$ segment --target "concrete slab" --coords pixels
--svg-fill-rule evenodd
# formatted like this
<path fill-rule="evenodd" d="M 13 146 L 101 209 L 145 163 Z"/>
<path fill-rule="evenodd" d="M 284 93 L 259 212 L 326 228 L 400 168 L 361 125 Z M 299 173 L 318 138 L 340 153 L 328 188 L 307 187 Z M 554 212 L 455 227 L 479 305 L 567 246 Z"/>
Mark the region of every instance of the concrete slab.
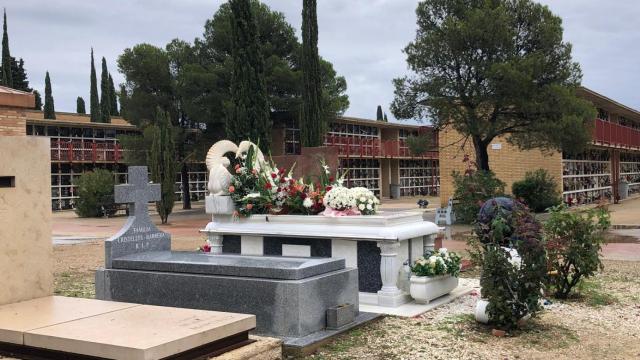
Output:
<path fill-rule="evenodd" d="M 140 360 L 159 359 L 184 352 L 188 350 L 250 330 L 255 327 L 255 317 L 250 315 L 164 307 L 145 305 L 141 305 L 29 331 L 24 334 L 25 345 L 40 348 L 105 358 Z"/>
<path fill-rule="evenodd" d="M 72 354 L 105 358 L 141 360 L 158 359 L 214 344 L 220 344 L 220 348 L 244 345 L 249 330 L 254 329 L 256 324 L 255 316 L 251 315 L 164 307 L 87 299 L 52 296 L 0 306 L 0 342 L 11 351 L 20 352 L 22 347 L 29 351 L 57 351 Z"/>
<path fill-rule="evenodd" d="M 140 305 L 128 303 L 95 300 L 89 299 L 51 296 L 0 306 L 0 342 L 24 345 L 24 332 L 62 323 L 133 307 Z"/>
<path fill-rule="evenodd" d="M 391 315 L 403 317 L 414 317 L 448 303 L 460 297 L 468 294 L 475 289 L 480 289 L 479 280 L 475 279 L 460 278 L 458 287 L 453 291 L 451 293 L 436 299 L 427 304 L 419 304 L 413 301 L 394 308 L 374 305 L 360 304 L 359 309 L 360 312 L 364 312 Z"/>

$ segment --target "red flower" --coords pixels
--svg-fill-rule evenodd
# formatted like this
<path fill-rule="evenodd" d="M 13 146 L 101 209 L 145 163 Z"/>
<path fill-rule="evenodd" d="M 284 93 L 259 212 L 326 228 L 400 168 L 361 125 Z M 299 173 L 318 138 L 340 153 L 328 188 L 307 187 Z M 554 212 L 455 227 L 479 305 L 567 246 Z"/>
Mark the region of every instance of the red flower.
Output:
<path fill-rule="evenodd" d="M 307 194 L 305 193 L 301 193 L 300 196 L 301 199 L 303 200 L 307 198 Z"/>
<path fill-rule="evenodd" d="M 269 189 L 268 190 L 272 189 L 272 186 L 270 182 L 267 182 L 265 185 L 265 189 Z"/>
<path fill-rule="evenodd" d="M 211 248 L 209 244 L 204 244 L 201 248 L 201 249 L 203 252 L 207 252 L 207 253 L 211 251 Z"/>
<path fill-rule="evenodd" d="M 294 185 L 295 184 L 295 180 L 294 179 L 290 179 L 289 181 L 291 185 Z"/>
<path fill-rule="evenodd" d="M 272 179 L 274 179 L 278 176 L 277 175 L 276 173 L 272 173 L 271 175 Z"/>
<path fill-rule="evenodd" d="M 286 179 L 284 178 L 280 178 L 280 182 L 283 183 L 287 182 L 286 181 Z"/>
<path fill-rule="evenodd" d="M 284 168 L 280 168 L 279 171 L 280 174 L 284 174 L 285 173 L 285 169 Z"/>
<path fill-rule="evenodd" d="M 325 189 L 327 192 L 331 190 L 332 188 L 332 186 L 327 186 Z"/>
<path fill-rule="evenodd" d="M 230 185 L 228 189 L 229 193 L 233 193 L 235 192 L 235 188 L 233 185 L 231 187 Z"/>
<path fill-rule="evenodd" d="M 240 168 L 241 167 L 240 164 L 236 164 L 235 167 L 236 170 Z"/>

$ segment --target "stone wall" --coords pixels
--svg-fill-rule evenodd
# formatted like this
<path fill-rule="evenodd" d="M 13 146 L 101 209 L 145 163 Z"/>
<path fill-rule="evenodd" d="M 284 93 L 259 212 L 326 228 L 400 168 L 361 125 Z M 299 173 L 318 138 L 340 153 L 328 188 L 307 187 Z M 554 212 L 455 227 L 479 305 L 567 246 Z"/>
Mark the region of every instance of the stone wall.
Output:
<path fill-rule="evenodd" d="M 0 106 L 0 136 L 26 136 L 26 113 L 24 109 L 10 107 Z"/>
<path fill-rule="evenodd" d="M 508 143 L 505 138 L 497 138 L 488 147 L 490 167 L 497 177 L 506 183 L 506 191 L 510 193 L 513 182 L 523 179 L 526 172 L 536 170 L 541 168 L 547 170 L 555 179 L 558 185 L 558 190 L 562 192 L 562 157 L 560 152 L 544 153 L 539 150 L 530 150 L 524 151 Z M 451 175 L 453 171 L 465 172 L 467 165 L 463 161 L 465 154 L 469 155 L 471 160 L 475 162 L 475 152 L 471 140 L 464 144 L 462 135 L 454 130 L 448 129 L 439 132 L 439 158 L 441 182 L 440 193 L 441 204 L 445 206 L 448 200 L 454 193 L 453 179 Z"/>
<path fill-rule="evenodd" d="M 48 138 L 20 136 L 4 136 L 0 133 L 0 151 L 4 159 L 0 162 L 0 250 L 0 305 L 51 295 L 53 291 L 53 251 L 51 233 L 51 221 L 50 154 Z"/>

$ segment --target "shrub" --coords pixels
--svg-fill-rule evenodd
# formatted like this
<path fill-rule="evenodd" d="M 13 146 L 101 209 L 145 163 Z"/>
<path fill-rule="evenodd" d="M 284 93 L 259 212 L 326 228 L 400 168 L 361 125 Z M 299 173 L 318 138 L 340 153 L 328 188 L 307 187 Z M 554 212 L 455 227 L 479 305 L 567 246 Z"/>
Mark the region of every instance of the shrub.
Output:
<path fill-rule="evenodd" d="M 107 215 L 112 215 L 114 212 L 114 177 L 113 173 L 103 169 L 98 169 L 92 172 L 87 172 L 81 175 L 74 183 L 79 198 L 76 203 L 76 214 L 81 217 L 99 217 L 105 215 L 103 209 L 107 211 Z"/>
<path fill-rule="evenodd" d="M 453 205 L 457 220 L 464 223 L 471 223 L 475 221 L 479 210 L 483 203 L 487 200 L 504 194 L 505 183 L 498 179 L 493 172 L 487 171 L 467 171 L 464 175 L 454 171 L 452 175 L 454 180 L 454 198 L 458 200 L 458 204 Z"/>
<path fill-rule="evenodd" d="M 477 254 L 482 265 L 482 272 L 480 281 L 482 297 L 488 300 L 487 310 L 490 322 L 499 328 L 508 329 L 516 327 L 519 320 L 528 315 L 535 315 L 540 309 L 539 301 L 546 274 L 546 262 L 541 226 L 525 205 L 510 199 L 510 204 L 492 199 L 486 203 L 481 211 L 484 215 L 477 223 L 475 234 L 475 244 L 480 250 Z"/>
<path fill-rule="evenodd" d="M 561 199 L 556 180 L 543 169 L 539 169 L 532 172 L 527 172 L 524 179 L 513 183 L 512 188 L 512 192 L 516 198 L 521 199 L 533 212 L 542 212 L 551 207 L 561 204 Z"/>
<path fill-rule="evenodd" d="M 604 232 L 610 225 L 610 219 L 608 211 L 600 208 L 580 211 L 570 211 L 564 206 L 558 206 L 550 209 L 550 217 L 544 225 L 544 232 L 548 257 L 548 266 L 555 276 L 550 277 L 550 284 L 557 298 L 567 298 L 574 287 L 580 283 L 581 279 L 590 277 L 603 267 L 602 263 L 599 257 L 599 253 L 604 242 Z"/>

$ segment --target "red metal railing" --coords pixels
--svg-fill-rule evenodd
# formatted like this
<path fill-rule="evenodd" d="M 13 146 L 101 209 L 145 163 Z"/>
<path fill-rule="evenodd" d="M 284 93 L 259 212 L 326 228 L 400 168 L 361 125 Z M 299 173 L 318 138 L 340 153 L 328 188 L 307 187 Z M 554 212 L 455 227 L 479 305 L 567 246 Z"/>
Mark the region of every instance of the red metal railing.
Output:
<path fill-rule="evenodd" d="M 122 156 L 120 145 L 113 142 L 109 142 L 76 140 L 61 140 L 51 139 L 51 161 L 74 162 L 112 162 L 116 163 L 120 161 Z"/>
<path fill-rule="evenodd" d="M 325 146 L 339 147 L 339 156 L 354 157 L 370 157 L 393 158 L 401 157 L 416 158 L 438 158 L 438 151 L 431 151 L 418 155 L 412 154 L 403 140 L 381 140 L 377 138 L 367 137 L 355 137 L 347 136 L 325 135 Z"/>
<path fill-rule="evenodd" d="M 609 146 L 627 148 L 640 149 L 640 131 L 632 128 L 600 119 L 595 119 L 595 127 L 593 136 L 596 143 Z"/>

